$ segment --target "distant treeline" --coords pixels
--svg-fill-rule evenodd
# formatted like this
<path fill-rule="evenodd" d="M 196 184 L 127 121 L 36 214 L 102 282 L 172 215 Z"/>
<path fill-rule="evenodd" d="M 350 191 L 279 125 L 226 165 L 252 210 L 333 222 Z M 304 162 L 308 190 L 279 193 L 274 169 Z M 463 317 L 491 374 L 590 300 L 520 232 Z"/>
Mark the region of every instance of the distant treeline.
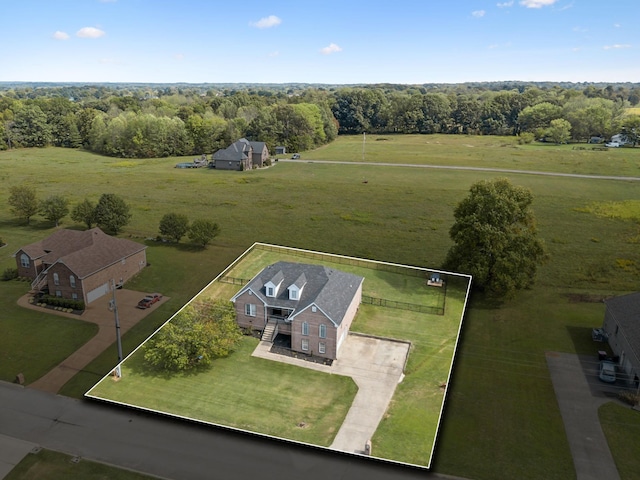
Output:
<path fill-rule="evenodd" d="M 640 104 L 640 84 L 527 84 L 515 82 L 410 86 L 396 85 L 330 86 L 297 84 L 269 85 L 207 85 L 100 84 L 90 85 L 68 84 L 0 84 L 0 149 L 52 146 L 85 149 L 110 156 L 138 158 L 212 153 L 242 137 L 267 143 L 271 152 L 277 144 L 286 146 L 289 151 L 304 151 L 331 141 L 339 134 L 442 133 L 454 134 L 521 135 L 537 138 L 545 137 L 554 120 L 562 119 L 571 140 L 586 141 L 593 137 L 607 138 L 622 131 L 635 140 L 640 127 L 640 116 L 628 114 L 629 108 Z"/>

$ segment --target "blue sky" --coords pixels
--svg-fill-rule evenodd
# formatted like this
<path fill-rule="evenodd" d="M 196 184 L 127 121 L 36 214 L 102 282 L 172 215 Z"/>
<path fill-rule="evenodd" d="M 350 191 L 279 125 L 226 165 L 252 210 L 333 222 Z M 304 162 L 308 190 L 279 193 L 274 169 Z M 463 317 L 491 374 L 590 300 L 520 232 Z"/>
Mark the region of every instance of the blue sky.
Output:
<path fill-rule="evenodd" d="M 212 0 L 0 0 L 2 60 L 0 67 L 0 81 L 151 82 L 179 82 L 320 83 L 339 84 L 362 83 L 456 83 L 474 81 L 505 81 L 640 82 L 640 30 L 633 22 L 640 12 L 639 0 L 493 0 L 406 0 L 388 1 L 246 0 L 241 2 Z"/>

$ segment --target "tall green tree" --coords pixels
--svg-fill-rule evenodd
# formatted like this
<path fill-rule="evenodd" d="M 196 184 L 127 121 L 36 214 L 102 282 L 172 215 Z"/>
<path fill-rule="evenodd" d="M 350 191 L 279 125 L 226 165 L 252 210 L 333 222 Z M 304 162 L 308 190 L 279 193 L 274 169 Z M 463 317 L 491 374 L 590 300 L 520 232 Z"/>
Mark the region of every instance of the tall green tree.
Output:
<path fill-rule="evenodd" d="M 13 137 L 22 147 L 43 147 L 50 144 L 52 140 L 52 131 L 51 127 L 47 122 L 47 117 L 43 111 L 36 105 L 27 105 L 16 112 L 12 125 Z"/>
<path fill-rule="evenodd" d="M 95 220 L 98 226 L 117 236 L 122 227 L 128 224 L 131 218 L 130 207 L 123 199 L 115 194 L 102 194 L 95 208 Z"/>
<path fill-rule="evenodd" d="M 544 243 L 538 239 L 534 213 L 531 207 L 533 200 L 532 193 L 526 188 L 512 185 L 505 177 L 490 181 L 480 181 L 471 186 L 469 195 L 458 204 L 454 211 L 455 221 L 449 233 L 454 244 L 448 252 L 444 265 L 445 269 L 473 275 L 473 286 L 494 299 L 512 298 L 518 290 L 531 287 L 534 282 L 537 268 L 546 258 Z"/>
<path fill-rule="evenodd" d="M 559 144 L 568 142 L 571 137 L 571 124 L 567 120 L 561 119 L 556 119 L 551 121 L 549 127 L 546 131 L 546 136 L 555 143 Z"/>
<path fill-rule="evenodd" d="M 95 204 L 86 198 L 74 207 L 71 213 L 71 217 L 74 221 L 85 224 L 90 230 L 95 222 Z"/>
<path fill-rule="evenodd" d="M 189 229 L 188 236 L 191 241 L 205 248 L 210 242 L 214 238 L 219 234 L 220 230 L 218 224 L 210 220 L 204 219 L 198 219 L 193 221 Z"/>
<path fill-rule="evenodd" d="M 40 214 L 49 221 L 54 222 L 56 227 L 58 227 L 60 220 L 69 214 L 68 201 L 66 198 L 58 195 L 51 195 L 41 202 L 40 207 Z"/>
<path fill-rule="evenodd" d="M 219 300 L 207 300 L 195 302 L 188 306 L 179 313 L 146 343 L 144 349 L 144 360 L 154 368 L 171 371 L 183 371 L 199 366 L 209 366 L 214 359 L 227 356 L 232 352 L 240 340 L 242 335 L 235 319 L 235 310 L 231 302 Z"/>
<path fill-rule="evenodd" d="M 161 219 L 159 225 L 159 230 L 160 234 L 171 239 L 175 242 L 179 242 L 182 237 L 189 231 L 189 221 L 186 215 L 175 213 L 166 213 Z"/>
<path fill-rule="evenodd" d="M 15 186 L 10 188 L 10 195 L 8 201 L 9 205 L 12 207 L 11 210 L 14 215 L 25 220 L 27 225 L 29 225 L 31 217 L 38 213 L 40 207 L 35 189 L 25 185 Z"/>

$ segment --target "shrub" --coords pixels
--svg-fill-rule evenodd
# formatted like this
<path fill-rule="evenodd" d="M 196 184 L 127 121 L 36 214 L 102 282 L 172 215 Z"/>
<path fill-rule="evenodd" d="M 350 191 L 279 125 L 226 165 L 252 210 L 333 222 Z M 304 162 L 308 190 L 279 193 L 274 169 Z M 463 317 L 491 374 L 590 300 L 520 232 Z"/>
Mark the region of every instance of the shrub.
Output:
<path fill-rule="evenodd" d="M 535 134 L 530 132 L 524 132 L 519 135 L 518 142 L 520 144 L 528 144 L 532 143 L 535 139 Z"/>
<path fill-rule="evenodd" d="M 640 395 L 637 394 L 629 391 L 622 391 L 618 393 L 618 398 L 622 401 L 632 406 L 639 405 L 640 403 Z"/>
<path fill-rule="evenodd" d="M 1 277 L 2 282 L 3 281 L 7 281 L 12 280 L 18 278 L 18 272 L 17 268 L 8 268 L 6 269 L 5 269 Z"/>

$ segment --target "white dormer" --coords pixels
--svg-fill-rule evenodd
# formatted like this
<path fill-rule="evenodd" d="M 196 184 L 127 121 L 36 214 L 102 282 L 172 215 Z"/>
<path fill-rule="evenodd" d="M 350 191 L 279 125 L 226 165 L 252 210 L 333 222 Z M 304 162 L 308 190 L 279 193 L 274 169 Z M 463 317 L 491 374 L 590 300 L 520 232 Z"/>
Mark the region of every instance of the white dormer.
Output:
<path fill-rule="evenodd" d="M 282 283 L 284 276 L 280 270 L 271 280 L 270 280 L 265 283 L 265 296 L 273 298 L 277 297 L 279 288 Z"/>
<path fill-rule="evenodd" d="M 299 300 L 303 289 L 307 282 L 306 277 L 303 272 L 294 283 L 288 287 L 289 297 L 290 300 Z"/>

